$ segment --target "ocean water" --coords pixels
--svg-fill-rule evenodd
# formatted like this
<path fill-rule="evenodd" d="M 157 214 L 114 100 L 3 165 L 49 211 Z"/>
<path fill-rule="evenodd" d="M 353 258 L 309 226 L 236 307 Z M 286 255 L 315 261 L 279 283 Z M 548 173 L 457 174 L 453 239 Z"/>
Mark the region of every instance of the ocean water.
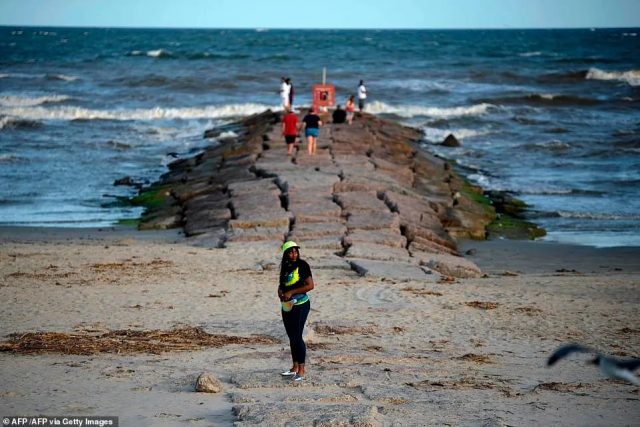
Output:
<path fill-rule="evenodd" d="M 488 189 L 509 190 L 532 206 L 528 217 L 548 230 L 547 240 L 603 246 L 640 246 L 640 29 L 413 31 L 375 30 L 177 30 L 34 28 L 0 28 L 0 225 L 63 226 L 106 226 L 120 219 L 137 217 L 141 211 L 119 204 L 118 197 L 135 194 L 132 188 L 112 186 L 114 180 L 128 175 L 141 182 L 153 182 L 173 159 L 168 153 L 193 154 L 212 142 L 201 138 L 205 129 L 269 108 L 278 108 L 279 77 L 285 75 L 293 78 L 297 106 L 310 104 L 310 87 L 321 80 L 323 66 L 327 68 L 327 81 L 336 85 L 339 103 L 355 92 L 359 80 L 364 78 L 370 95 L 367 111 L 424 129 L 423 148 L 454 161 L 468 178 Z M 437 145 L 451 132 L 463 143 L 457 149 Z"/>

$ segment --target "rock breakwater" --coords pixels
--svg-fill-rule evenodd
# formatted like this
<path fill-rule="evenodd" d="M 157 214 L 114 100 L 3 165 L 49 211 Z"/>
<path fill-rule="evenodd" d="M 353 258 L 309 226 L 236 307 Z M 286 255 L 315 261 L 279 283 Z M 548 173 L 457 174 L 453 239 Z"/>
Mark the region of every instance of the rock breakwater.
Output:
<path fill-rule="evenodd" d="M 420 131 L 366 114 L 361 115 L 351 126 L 344 124 L 327 124 L 321 128 L 317 155 L 312 156 L 301 150 L 289 158 L 280 130 L 280 115 L 268 110 L 233 124 L 234 137 L 228 137 L 193 157 L 176 160 L 157 183 L 143 190 L 138 198 L 147 208 L 140 225 L 141 229 L 182 227 L 189 240 L 195 244 L 216 247 L 248 244 L 276 248 L 286 239 L 296 240 L 305 250 L 313 250 L 316 256 L 333 265 L 343 265 L 362 274 L 399 279 L 436 279 L 441 276 L 472 277 L 481 274 L 477 266 L 459 255 L 455 238 L 485 238 L 485 227 L 496 217 L 493 208 L 474 201 L 474 190 L 452 171 L 448 163 L 417 148 L 415 143 L 421 136 Z M 219 133 L 211 129 L 205 136 L 214 136 Z"/>

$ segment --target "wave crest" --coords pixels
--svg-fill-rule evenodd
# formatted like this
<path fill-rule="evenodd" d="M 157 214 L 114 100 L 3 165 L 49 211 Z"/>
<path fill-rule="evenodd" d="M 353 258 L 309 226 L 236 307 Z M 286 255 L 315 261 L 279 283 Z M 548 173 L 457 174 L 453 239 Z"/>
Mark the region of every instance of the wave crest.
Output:
<path fill-rule="evenodd" d="M 208 106 L 200 108 L 163 108 L 157 107 L 148 109 L 114 110 L 98 110 L 75 107 L 59 107 L 51 108 L 37 107 L 29 108 L 21 107 L 0 109 L 0 113 L 26 120 L 116 120 L 120 121 L 135 120 L 145 121 L 179 119 L 199 119 L 241 117 L 262 112 L 267 109 L 279 109 L 276 107 L 253 103 L 233 104 L 218 106 Z"/>
<path fill-rule="evenodd" d="M 39 122 L 32 120 L 22 119 L 6 116 L 2 116 L 4 117 L 0 117 L 0 130 L 5 129 L 34 129 L 40 127 L 41 124 Z"/>
<path fill-rule="evenodd" d="M 129 56 L 145 56 L 157 58 L 169 58 L 174 56 L 170 51 L 162 49 L 158 49 L 154 50 L 143 51 L 137 50 L 132 51 L 127 54 Z"/>
<path fill-rule="evenodd" d="M 486 103 L 477 104 L 470 106 L 452 107 L 448 108 L 428 107 L 412 105 L 405 105 L 393 106 L 379 101 L 375 101 L 367 105 L 367 111 L 374 114 L 391 114 L 405 118 L 409 118 L 419 116 L 447 118 L 454 117 L 470 116 L 481 115 L 487 112 L 494 105 Z"/>
<path fill-rule="evenodd" d="M 54 103 L 63 102 L 72 98 L 65 95 L 49 95 L 47 96 L 33 97 L 11 96 L 0 96 L 0 106 L 11 107 L 24 107 L 35 106 L 50 103 Z"/>
<path fill-rule="evenodd" d="M 610 80 L 623 81 L 632 86 L 640 86 L 640 70 L 618 71 L 607 71 L 601 70 L 597 68 L 590 68 L 587 73 L 585 79 L 602 80 Z"/>

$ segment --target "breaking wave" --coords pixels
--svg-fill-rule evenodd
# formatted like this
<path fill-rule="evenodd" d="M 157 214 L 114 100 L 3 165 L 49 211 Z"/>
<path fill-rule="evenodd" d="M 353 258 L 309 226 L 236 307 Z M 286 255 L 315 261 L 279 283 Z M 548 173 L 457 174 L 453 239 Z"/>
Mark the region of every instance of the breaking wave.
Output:
<path fill-rule="evenodd" d="M 560 211 L 547 212 L 539 213 L 540 216 L 578 219 L 591 220 L 640 220 L 640 215 L 634 214 L 615 214 L 607 213 L 585 212 L 579 212 L 559 210 Z"/>
<path fill-rule="evenodd" d="M 80 78 L 76 76 L 72 76 L 61 74 L 37 74 L 15 73 L 0 73 L 0 79 L 45 79 L 49 80 L 74 81 Z"/>
<path fill-rule="evenodd" d="M 632 86 L 640 86 L 640 70 L 618 71 L 606 71 L 595 68 L 590 68 L 586 75 L 586 79 L 601 80 L 609 80 L 622 81 Z"/>
<path fill-rule="evenodd" d="M 219 106 L 208 106 L 200 108 L 162 108 L 158 107 L 149 109 L 134 109 L 100 110 L 75 107 L 58 107 L 50 108 L 38 107 L 28 108 L 24 107 L 6 108 L 0 109 L 0 114 L 3 114 L 25 120 L 115 120 L 119 121 L 136 120 L 145 121 L 179 119 L 197 119 L 242 117 L 262 112 L 270 108 L 275 110 L 280 108 L 261 104 L 248 103 L 246 104 L 234 104 Z"/>
<path fill-rule="evenodd" d="M 40 105 L 50 103 L 57 103 L 66 101 L 72 98 L 65 95 L 50 95 L 48 96 L 33 97 L 13 96 L 0 96 L 0 106 L 11 107 L 27 107 Z"/>
<path fill-rule="evenodd" d="M 0 130 L 5 129 L 34 129 L 40 127 L 41 123 L 33 120 L 21 119 L 13 117 L 3 116 L 5 117 L 0 117 Z"/>
<path fill-rule="evenodd" d="M 155 49 L 157 50 L 142 51 L 138 50 L 130 51 L 126 56 L 144 56 L 156 58 L 170 58 L 174 56 L 170 51 L 162 49 Z"/>
<path fill-rule="evenodd" d="M 531 52 L 524 52 L 519 54 L 519 56 L 524 57 L 530 57 L 541 56 L 544 54 L 540 51 L 533 51 Z"/>
<path fill-rule="evenodd" d="M 444 108 L 419 106 L 415 105 L 404 105 L 394 106 L 379 101 L 375 101 L 367 105 L 367 111 L 374 114 L 391 114 L 405 118 L 409 118 L 419 116 L 445 118 L 467 116 L 473 116 L 485 114 L 494 105 L 486 103 L 481 103 L 466 107 L 467 106 Z"/>
<path fill-rule="evenodd" d="M 504 105 L 513 105 L 526 104 L 533 105 L 556 106 L 567 106 L 574 105 L 585 106 L 598 104 L 602 101 L 595 99 L 583 97 L 567 95 L 547 94 L 542 94 L 534 93 L 520 96 L 511 96 L 488 99 L 482 99 L 478 102 L 483 102 Z"/>

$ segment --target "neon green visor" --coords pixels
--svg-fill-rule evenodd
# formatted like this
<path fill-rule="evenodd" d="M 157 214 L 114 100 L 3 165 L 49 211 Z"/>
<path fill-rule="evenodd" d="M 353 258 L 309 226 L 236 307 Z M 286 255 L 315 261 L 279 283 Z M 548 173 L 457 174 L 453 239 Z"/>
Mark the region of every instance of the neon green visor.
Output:
<path fill-rule="evenodd" d="M 282 245 L 281 250 L 283 255 L 288 249 L 289 249 L 294 247 L 299 248 L 301 247 L 295 242 L 293 241 L 287 241 Z"/>

